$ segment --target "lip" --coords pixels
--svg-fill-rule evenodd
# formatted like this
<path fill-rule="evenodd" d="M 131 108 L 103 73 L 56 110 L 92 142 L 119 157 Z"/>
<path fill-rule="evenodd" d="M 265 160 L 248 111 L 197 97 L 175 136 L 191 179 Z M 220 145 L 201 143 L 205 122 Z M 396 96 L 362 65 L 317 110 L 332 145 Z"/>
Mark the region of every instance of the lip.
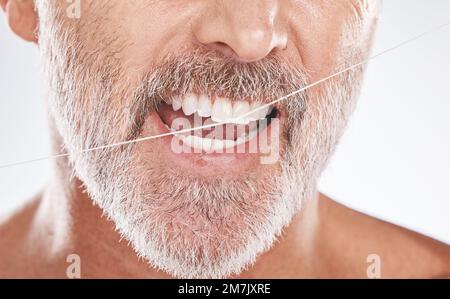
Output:
<path fill-rule="evenodd" d="M 240 147 L 245 146 L 245 152 L 237 151 L 235 146 L 232 152 L 217 153 L 215 152 L 194 152 L 193 148 L 186 145 L 182 145 L 182 152 L 175 152 L 172 147 L 172 140 L 179 137 L 171 135 L 155 139 L 149 142 L 143 142 L 138 147 L 143 156 L 150 152 L 158 152 L 158 159 L 169 167 L 183 171 L 183 173 L 197 177 L 200 176 L 212 177 L 210 176 L 240 174 L 258 167 L 262 153 L 248 150 L 251 143 L 254 145 L 258 141 L 262 133 L 273 138 L 279 138 L 278 133 L 274 136 L 271 124 L 266 127 L 258 130 L 257 140 L 247 141 Z M 157 112 L 153 111 L 149 115 L 142 128 L 141 137 L 171 133 Z"/>

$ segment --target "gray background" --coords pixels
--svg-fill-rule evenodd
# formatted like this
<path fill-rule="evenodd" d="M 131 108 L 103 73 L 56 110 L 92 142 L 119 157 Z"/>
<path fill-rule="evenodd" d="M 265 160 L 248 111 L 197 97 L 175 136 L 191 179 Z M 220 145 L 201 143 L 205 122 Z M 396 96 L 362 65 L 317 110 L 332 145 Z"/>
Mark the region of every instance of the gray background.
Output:
<path fill-rule="evenodd" d="M 450 26 L 375 60 L 370 63 L 359 105 L 347 131 L 331 163 L 321 179 L 320 188 L 324 193 L 353 208 L 450 243 L 450 55 Z M 0 165 L 50 155 L 49 136 L 46 120 L 45 95 L 40 76 L 37 46 L 23 42 L 10 33 L 5 22 L 0 21 Z M 374 50 L 374 54 L 438 25 L 450 21 L 450 0 L 385 0 Z M 48 160 L 0 170 L 0 214 L 6 213 L 18 207 L 45 185 L 52 173 L 52 162 Z"/>

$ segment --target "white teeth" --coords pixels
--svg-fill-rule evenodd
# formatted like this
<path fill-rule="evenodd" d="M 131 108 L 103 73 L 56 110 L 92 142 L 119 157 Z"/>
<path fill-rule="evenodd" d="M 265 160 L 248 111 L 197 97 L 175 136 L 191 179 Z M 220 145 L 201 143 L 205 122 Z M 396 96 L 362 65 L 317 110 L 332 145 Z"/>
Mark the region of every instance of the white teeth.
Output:
<path fill-rule="evenodd" d="M 249 121 L 248 115 L 246 115 L 250 110 L 250 105 L 248 102 L 244 101 L 239 101 L 234 103 L 233 108 L 233 122 L 239 124 L 248 124 L 250 120 Z"/>
<path fill-rule="evenodd" d="M 212 141 L 212 146 L 211 148 L 213 152 L 218 152 L 223 151 L 224 147 L 224 145 L 222 141 L 222 140 L 215 139 L 213 140 Z"/>
<path fill-rule="evenodd" d="M 184 136 L 186 135 L 176 135 L 176 137 L 180 139 L 184 144 L 194 149 L 199 149 L 205 152 L 215 152 L 222 153 L 226 150 L 242 144 L 251 139 L 257 134 L 251 132 L 248 136 L 244 134 L 235 140 L 237 141 L 232 140 L 228 140 L 224 139 L 224 140 L 217 139 L 203 138 L 198 136 L 192 135 Z"/>
<path fill-rule="evenodd" d="M 193 146 L 192 147 L 194 148 L 203 149 L 203 141 L 204 139 L 200 137 L 196 136 L 189 136 L 193 142 Z"/>
<path fill-rule="evenodd" d="M 232 140 L 225 140 L 227 139 L 221 141 L 224 143 L 224 147 L 225 149 L 232 148 L 236 145 L 236 142 Z"/>
<path fill-rule="evenodd" d="M 182 105 L 182 109 L 185 115 L 187 115 L 187 116 L 191 115 L 197 111 L 197 107 L 198 103 L 197 98 L 194 94 L 189 94 L 184 97 Z"/>
<path fill-rule="evenodd" d="M 198 109 L 197 111 L 199 116 L 204 117 L 210 117 L 212 112 L 212 104 L 208 97 L 205 95 L 203 95 L 199 97 L 198 104 Z"/>
<path fill-rule="evenodd" d="M 232 119 L 233 112 L 233 108 L 230 100 L 223 98 L 217 98 L 214 103 L 212 110 L 211 116 L 212 120 L 216 122 L 223 123 L 227 122 Z"/>
<path fill-rule="evenodd" d="M 177 110 L 181 109 L 182 105 L 182 101 L 180 97 L 179 96 L 175 96 L 172 100 L 172 107 L 174 111 L 179 111 Z"/>
<path fill-rule="evenodd" d="M 262 104 L 253 102 L 251 104 L 246 101 L 237 101 L 233 103 L 230 99 L 218 97 L 213 103 L 207 95 L 202 95 L 198 96 L 190 93 L 182 97 L 176 96 L 172 98 L 172 106 L 174 111 L 182 110 L 186 117 L 195 113 L 195 117 L 199 117 L 209 118 L 204 122 L 232 123 L 253 126 L 252 121 L 263 119 L 272 111 L 273 107 L 271 106 L 260 108 Z M 175 136 L 181 140 L 188 147 L 209 153 L 214 152 L 223 153 L 232 148 L 251 140 L 257 136 L 258 132 L 256 124 L 248 133 L 244 133 L 235 140 L 203 138 L 195 135 L 190 135 L 176 134 Z M 249 113 L 256 109 L 260 109 L 254 112 L 249 115 Z"/>
<path fill-rule="evenodd" d="M 251 130 L 248 134 L 247 136 L 248 140 L 250 140 L 254 138 L 258 135 L 258 129 L 253 129 L 255 130 Z"/>
<path fill-rule="evenodd" d="M 267 115 L 270 107 L 258 108 L 262 106 L 261 104 L 255 102 L 251 104 L 251 111 L 254 111 L 250 115 L 249 118 L 253 121 L 261 119 L 264 119 Z M 257 110 L 255 111 L 253 110 Z"/>
<path fill-rule="evenodd" d="M 183 143 L 192 148 L 196 149 L 200 149 L 206 152 L 220 152 L 226 149 L 231 148 L 241 143 L 246 141 L 241 139 L 237 141 L 229 140 L 222 140 L 206 138 L 202 138 L 194 135 L 187 136 L 176 136 L 181 139 Z"/>
<path fill-rule="evenodd" d="M 257 111 L 259 118 L 257 119 L 265 119 L 266 117 L 269 113 L 270 106 L 265 106 L 265 107 L 260 109 L 260 110 Z"/>
<path fill-rule="evenodd" d="M 251 105 L 251 111 L 253 111 L 251 114 L 250 117 L 252 120 L 256 120 L 259 119 L 259 111 L 254 111 L 255 110 L 259 107 L 259 104 L 255 102 L 254 101 Z"/>
<path fill-rule="evenodd" d="M 212 143 L 213 140 L 208 138 L 202 138 L 203 140 L 202 145 L 202 149 L 207 152 L 211 151 Z"/>
<path fill-rule="evenodd" d="M 174 111 L 182 110 L 187 117 L 197 112 L 199 116 L 206 118 L 211 117 L 212 121 L 220 123 L 233 123 L 237 124 L 248 125 L 250 121 L 255 121 L 266 118 L 267 115 L 270 114 L 273 108 L 272 106 L 265 107 L 249 114 L 249 112 L 259 108 L 262 104 L 254 102 L 250 104 L 248 101 L 238 101 L 234 103 L 228 98 L 222 98 L 218 97 L 214 102 L 206 95 L 201 95 L 197 97 L 195 94 L 189 93 L 183 97 L 175 96 L 172 100 L 172 106 Z"/>

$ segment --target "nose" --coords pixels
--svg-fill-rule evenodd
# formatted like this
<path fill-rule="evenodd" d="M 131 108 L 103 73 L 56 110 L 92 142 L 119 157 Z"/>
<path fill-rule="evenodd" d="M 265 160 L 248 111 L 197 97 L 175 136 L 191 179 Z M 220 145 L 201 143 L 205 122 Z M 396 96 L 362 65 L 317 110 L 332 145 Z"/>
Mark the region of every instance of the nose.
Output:
<path fill-rule="evenodd" d="M 193 23 L 192 29 L 197 40 L 204 45 L 242 62 L 251 62 L 261 60 L 270 53 L 276 50 L 285 49 L 287 42 L 287 35 L 282 24 L 278 0 L 235 0 L 217 1 L 207 0 L 208 6 L 205 10 L 205 13 L 197 18 Z"/>

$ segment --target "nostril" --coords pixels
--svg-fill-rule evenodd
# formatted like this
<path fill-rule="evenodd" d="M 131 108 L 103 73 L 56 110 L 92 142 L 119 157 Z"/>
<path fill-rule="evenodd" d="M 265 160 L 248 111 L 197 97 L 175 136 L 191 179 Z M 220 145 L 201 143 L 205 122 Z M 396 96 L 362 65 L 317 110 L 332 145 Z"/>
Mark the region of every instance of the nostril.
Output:
<path fill-rule="evenodd" d="M 214 50 L 224 55 L 224 56 L 233 57 L 237 56 L 235 52 L 230 46 L 223 42 L 218 41 L 216 42 L 210 43 L 208 46 L 213 50 Z"/>

